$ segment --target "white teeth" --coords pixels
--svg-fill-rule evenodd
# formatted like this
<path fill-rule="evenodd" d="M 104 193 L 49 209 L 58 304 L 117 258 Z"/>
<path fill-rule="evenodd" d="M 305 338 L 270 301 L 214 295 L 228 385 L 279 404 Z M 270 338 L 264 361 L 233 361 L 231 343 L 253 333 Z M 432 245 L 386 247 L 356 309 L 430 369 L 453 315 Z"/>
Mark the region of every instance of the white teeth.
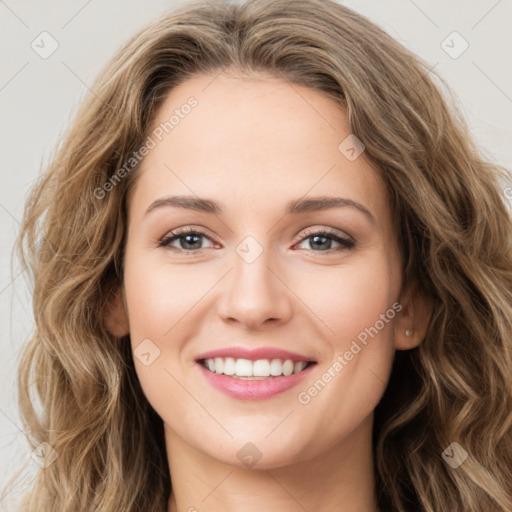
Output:
<path fill-rule="evenodd" d="M 266 359 L 262 359 L 254 361 L 242 358 L 236 359 L 232 357 L 221 358 L 222 357 L 218 357 L 204 360 L 203 365 L 212 372 L 240 378 L 267 378 L 281 376 L 289 376 L 300 372 L 308 365 L 307 361 L 298 361 L 274 359 L 270 360 Z"/>
<path fill-rule="evenodd" d="M 303 361 L 299 361 L 294 363 L 294 368 L 293 372 L 294 374 L 299 372 L 303 370 L 307 364 L 307 363 Z M 212 370 L 210 371 L 215 371 L 213 370 Z"/>
<path fill-rule="evenodd" d="M 226 375 L 234 375 L 235 373 L 235 359 L 231 357 L 229 357 L 224 359 L 223 373 Z"/>
<path fill-rule="evenodd" d="M 283 372 L 284 375 L 287 376 L 292 375 L 294 370 L 294 365 L 293 361 L 289 360 L 286 360 L 282 366 Z"/>
<path fill-rule="evenodd" d="M 216 358 L 214 359 L 215 367 L 215 372 L 219 374 L 221 374 L 223 373 L 224 363 L 224 359 L 222 358 Z"/>
<path fill-rule="evenodd" d="M 270 364 L 270 374 L 273 376 L 280 376 L 283 372 L 283 366 L 282 362 L 278 359 L 273 359 Z"/>
<path fill-rule="evenodd" d="M 252 369 L 252 363 L 250 360 L 246 359 L 237 359 L 236 361 L 235 368 L 235 372 L 234 372 L 236 376 L 244 377 L 248 377 L 253 376 Z"/>
<path fill-rule="evenodd" d="M 269 377 L 270 375 L 270 364 L 268 360 L 264 359 L 260 360 L 257 360 L 253 362 L 253 367 L 252 372 L 253 376 L 262 377 Z"/>

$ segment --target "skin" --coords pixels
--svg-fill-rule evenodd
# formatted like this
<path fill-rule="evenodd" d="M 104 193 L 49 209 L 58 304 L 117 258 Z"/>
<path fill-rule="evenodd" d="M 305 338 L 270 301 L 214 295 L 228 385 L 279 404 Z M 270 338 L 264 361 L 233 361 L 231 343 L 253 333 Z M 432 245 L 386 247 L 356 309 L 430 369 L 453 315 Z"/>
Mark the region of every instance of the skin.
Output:
<path fill-rule="evenodd" d="M 164 421 L 166 448 L 173 487 L 168 511 L 257 511 L 262 510 L 376 512 L 371 439 L 373 412 L 387 386 L 395 349 L 411 349 L 422 341 L 428 320 L 428 306 L 412 284 L 402 282 L 401 261 L 383 180 L 363 155 L 350 162 L 337 147 L 351 132 L 344 110 L 320 92 L 262 74 L 249 77 L 223 71 L 220 75 L 193 76 L 172 91 L 158 111 L 154 127 L 165 121 L 193 95 L 199 104 L 146 156 L 128 202 L 128 225 L 124 281 L 107 317 L 109 328 L 116 337 L 129 333 L 133 349 L 148 338 L 161 352 L 148 367 L 134 357 L 137 374 L 147 399 Z M 220 393 L 207 382 L 194 360 L 201 352 L 233 346 L 276 347 L 304 354 L 318 363 L 306 380 L 290 390 L 266 400 L 238 400 Z M 372 325 L 397 301 L 403 307 L 333 379 L 305 405 L 296 398 L 332 367 L 337 355 L 345 353 L 359 334 Z M 353 206 L 285 216 L 285 204 L 305 196 L 340 196 L 362 204 L 372 215 L 373 221 Z M 144 213 L 156 199 L 181 194 L 213 199 L 224 205 L 219 215 L 166 206 Z M 345 248 L 331 238 L 318 248 L 304 233 L 328 228 L 355 241 L 354 248 Z M 175 250 L 157 245 L 172 230 L 189 226 L 206 234 L 189 244 L 182 238 L 171 243 Z M 254 262 L 248 264 L 235 249 L 250 234 L 264 251 Z M 247 442 L 255 444 L 262 458 L 250 469 L 236 455 Z M 200 254 L 191 253 L 195 246 L 204 248 Z M 414 335 L 406 336 L 405 330 L 414 327 Z"/>

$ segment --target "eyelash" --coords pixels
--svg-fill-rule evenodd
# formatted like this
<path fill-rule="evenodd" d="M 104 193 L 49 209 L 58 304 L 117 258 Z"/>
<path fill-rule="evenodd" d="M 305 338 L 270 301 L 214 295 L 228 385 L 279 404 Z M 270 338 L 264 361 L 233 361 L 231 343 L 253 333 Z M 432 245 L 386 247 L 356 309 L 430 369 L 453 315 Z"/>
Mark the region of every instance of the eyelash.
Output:
<path fill-rule="evenodd" d="M 329 229 L 308 230 L 297 243 L 298 244 L 313 236 L 320 236 L 333 239 L 335 241 L 341 244 L 341 247 L 324 251 L 316 251 L 309 249 L 310 252 L 331 254 L 334 252 L 338 252 L 345 249 L 351 249 L 355 247 L 355 242 L 348 238 L 341 237 L 337 232 Z M 188 235 L 197 235 L 202 236 L 213 242 L 215 241 L 203 232 L 188 228 L 169 233 L 172 236 L 166 236 L 159 240 L 158 247 L 167 248 L 180 253 L 184 253 L 192 256 L 195 255 L 202 254 L 205 249 L 200 249 L 186 250 L 170 246 L 172 242 Z"/>

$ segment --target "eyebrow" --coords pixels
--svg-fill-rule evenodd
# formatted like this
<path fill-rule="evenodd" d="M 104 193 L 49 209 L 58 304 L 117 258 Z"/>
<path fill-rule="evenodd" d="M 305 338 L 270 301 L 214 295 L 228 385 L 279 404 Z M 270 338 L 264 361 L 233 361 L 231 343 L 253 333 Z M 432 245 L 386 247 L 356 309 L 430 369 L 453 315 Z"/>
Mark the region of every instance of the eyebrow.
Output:
<path fill-rule="evenodd" d="M 334 208 L 352 207 L 363 213 L 372 223 L 376 223 L 375 219 L 371 212 L 364 206 L 357 202 L 347 198 L 326 196 L 321 196 L 304 199 L 293 200 L 287 203 L 285 210 L 285 215 L 294 215 Z M 168 196 L 156 200 L 147 208 L 145 215 L 156 209 L 163 207 L 172 207 L 197 211 L 217 215 L 222 214 L 222 208 L 221 204 L 213 200 L 191 196 Z"/>

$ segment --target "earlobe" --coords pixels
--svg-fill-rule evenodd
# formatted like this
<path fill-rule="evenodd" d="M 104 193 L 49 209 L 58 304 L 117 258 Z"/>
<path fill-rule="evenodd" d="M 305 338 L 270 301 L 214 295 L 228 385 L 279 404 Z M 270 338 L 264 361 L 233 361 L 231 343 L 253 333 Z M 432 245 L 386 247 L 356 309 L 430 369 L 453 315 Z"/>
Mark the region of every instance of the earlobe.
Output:
<path fill-rule="evenodd" d="M 395 333 L 395 349 L 400 350 L 408 350 L 416 347 L 420 344 L 423 339 L 418 333 L 415 329 L 402 329 Z"/>
<path fill-rule="evenodd" d="M 398 316 L 395 326 L 395 342 L 394 347 L 398 350 L 408 350 L 416 347 L 420 345 L 426 335 L 432 312 L 432 304 L 430 299 L 419 289 L 417 285 L 406 286 L 401 295 L 400 303 L 403 307 L 401 314 Z"/>
<path fill-rule="evenodd" d="M 108 331 L 114 336 L 118 338 L 121 338 L 129 334 L 129 324 L 126 310 L 126 306 L 124 302 L 121 287 L 119 286 L 111 296 L 106 307 L 105 318 L 105 323 Z"/>

